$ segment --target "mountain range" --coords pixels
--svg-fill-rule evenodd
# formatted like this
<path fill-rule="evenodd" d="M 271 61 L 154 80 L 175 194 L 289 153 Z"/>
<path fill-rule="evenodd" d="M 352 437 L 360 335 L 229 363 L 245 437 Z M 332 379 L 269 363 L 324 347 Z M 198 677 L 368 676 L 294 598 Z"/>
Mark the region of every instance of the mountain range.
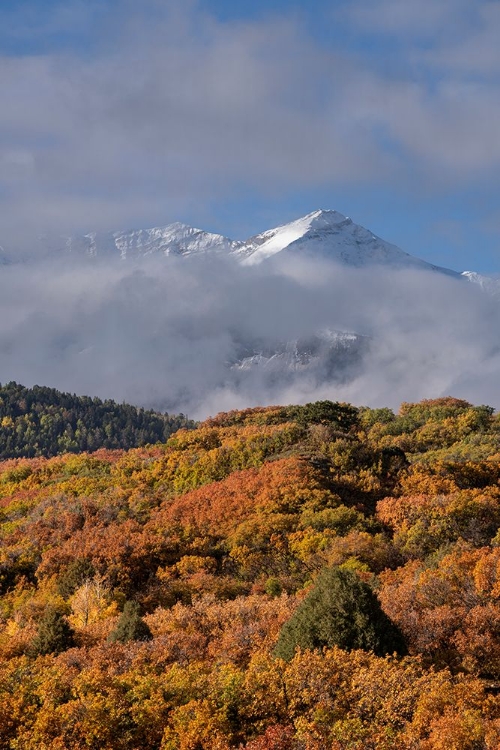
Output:
<path fill-rule="evenodd" d="M 203 256 L 212 255 L 232 257 L 244 265 L 255 265 L 285 253 L 320 257 L 352 267 L 362 267 L 368 265 L 385 265 L 394 268 L 407 268 L 437 272 L 456 277 L 463 275 L 469 280 L 480 284 L 487 278 L 473 272 L 460 272 L 434 265 L 411 255 L 380 238 L 341 213 L 334 210 L 317 210 L 301 218 L 253 236 L 246 240 L 236 240 L 177 222 L 162 227 L 112 232 L 95 232 L 67 237 L 57 236 L 39 238 L 32 257 L 41 258 L 63 255 L 77 259 L 83 258 L 133 260 L 157 256 Z M 0 247 L 0 263 L 15 263 L 16 255 Z"/>

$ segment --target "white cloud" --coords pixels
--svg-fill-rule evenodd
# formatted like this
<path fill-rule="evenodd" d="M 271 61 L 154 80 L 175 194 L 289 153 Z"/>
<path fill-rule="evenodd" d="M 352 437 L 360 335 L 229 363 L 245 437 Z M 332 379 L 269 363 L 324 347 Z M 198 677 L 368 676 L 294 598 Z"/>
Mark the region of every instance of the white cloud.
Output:
<path fill-rule="evenodd" d="M 370 55 L 353 46 L 320 44 L 295 17 L 276 17 L 254 22 L 221 22 L 201 12 L 196 3 L 153 2 L 121 3 L 114 29 L 110 19 L 92 28 L 93 54 L 77 52 L 0 58 L 0 243 L 26 242 L 30 234 L 153 225 L 210 212 L 242 187 L 270 197 L 280 191 L 351 185 L 396 187 L 400 190 L 448 188 L 496 175 L 500 161 L 499 84 L 491 74 L 497 67 L 496 33 L 498 18 L 496 3 L 480 1 L 473 23 L 467 25 L 467 5 L 460 0 L 438 0 L 421 4 L 388 0 L 350 4 L 350 37 L 357 30 L 397 35 L 403 41 L 389 66 L 382 45 Z M 97 6 L 91 5 L 84 20 L 85 4 L 78 3 L 47 20 L 47 28 L 70 29 L 79 17 L 84 28 L 90 28 Z M 418 40 L 424 30 L 432 41 L 422 46 Z"/>
<path fill-rule="evenodd" d="M 500 407 L 496 385 L 500 371 L 498 348 L 499 303 L 469 284 L 436 274 L 348 269 L 305 261 L 286 260 L 285 265 L 245 268 L 222 262 L 170 258 L 153 260 L 137 267 L 129 264 L 72 266 L 12 266 L 0 270 L 0 382 L 14 379 L 27 385 L 38 383 L 73 391 L 202 416 L 217 410 L 266 403 L 283 403 L 325 398 L 396 407 L 400 401 L 451 394 Z M 271 348 L 281 342 L 311 335 L 326 327 L 358 332 L 371 337 L 359 354 L 347 363 L 335 384 L 321 382 L 322 369 L 287 373 L 262 370 L 234 371 L 227 366 L 240 356 L 243 344 Z"/>
<path fill-rule="evenodd" d="M 374 149 L 361 133 L 342 140 L 335 135 L 335 124 L 322 111 L 322 70 L 328 61 L 293 22 L 271 21 L 260 24 L 221 24 L 207 18 L 200 28 L 196 13 L 173 14 L 150 24 L 145 9 L 136 25 L 125 29 L 104 54 L 90 59 L 66 55 L 60 57 L 4 58 L 0 60 L 0 150 L 5 161 L 13 151 L 29 153 L 31 170 L 14 179 L 7 173 L 0 175 L 7 210 L 0 224 L 0 232 L 13 237 L 18 226 L 31 224 L 39 230 L 59 229 L 112 227 L 111 220 L 123 225 L 152 219 L 162 209 L 166 221 L 190 206 L 229 195 L 237 183 L 273 189 L 291 180 L 305 186 L 334 179 L 355 180 L 381 166 Z M 153 196 L 151 210 L 144 213 L 140 196 Z M 137 197 L 138 209 L 131 212 L 129 196 Z M 58 216 L 54 216 L 53 205 L 62 206 Z M 121 215 L 117 208 L 117 197 L 123 204 Z M 342 61 L 336 63 L 341 74 Z"/>

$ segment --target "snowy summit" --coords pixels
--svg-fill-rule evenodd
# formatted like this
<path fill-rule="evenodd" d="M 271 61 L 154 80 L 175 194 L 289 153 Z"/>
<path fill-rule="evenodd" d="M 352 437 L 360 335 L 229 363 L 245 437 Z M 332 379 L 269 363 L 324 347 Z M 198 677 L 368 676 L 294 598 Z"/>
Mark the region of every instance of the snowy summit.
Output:
<path fill-rule="evenodd" d="M 409 255 L 397 247 L 381 239 L 368 230 L 356 224 L 349 218 L 334 210 L 318 210 L 293 222 L 267 231 L 248 240 L 236 252 L 243 257 L 243 264 L 255 264 L 274 256 L 283 251 L 323 257 L 346 265 L 358 267 L 375 264 L 390 265 L 394 267 L 410 267 L 425 270 L 434 270 L 447 271 Z"/>
<path fill-rule="evenodd" d="M 358 267 L 377 265 L 420 270 L 435 271 L 460 278 L 459 272 L 434 265 L 410 255 L 394 245 L 385 241 L 339 212 L 332 210 L 316 210 L 308 215 L 241 241 L 176 222 L 162 227 L 105 233 L 93 232 L 84 235 L 41 239 L 37 250 L 32 257 L 43 260 L 51 257 L 119 259 L 123 261 L 136 260 L 154 256 L 181 256 L 213 255 L 233 258 L 244 267 L 266 262 L 280 255 L 284 257 L 298 254 L 332 260 L 343 265 Z M 0 263 L 12 263 L 16 261 L 15 255 L 0 251 Z M 479 284 L 477 275 L 469 273 L 461 277 Z M 486 285 L 482 276 L 481 286 Z"/>

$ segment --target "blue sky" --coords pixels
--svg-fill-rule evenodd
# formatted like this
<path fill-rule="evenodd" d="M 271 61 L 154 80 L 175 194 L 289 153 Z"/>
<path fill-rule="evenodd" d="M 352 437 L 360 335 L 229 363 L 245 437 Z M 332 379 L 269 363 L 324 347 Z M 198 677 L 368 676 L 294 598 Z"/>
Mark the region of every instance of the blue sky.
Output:
<path fill-rule="evenodd" d="M 411 253 L 448 267 L 500 273 L 500 49 L 500 3 L 496 0 L 359 0 L 355 2 L 245 0 L 63 0 L 2 0 L 0 14 L 0 245 L 26 244 L 33 235 L 158 225 L 178 220 L 240 238 L 320 208 L 335 208 Z"/>

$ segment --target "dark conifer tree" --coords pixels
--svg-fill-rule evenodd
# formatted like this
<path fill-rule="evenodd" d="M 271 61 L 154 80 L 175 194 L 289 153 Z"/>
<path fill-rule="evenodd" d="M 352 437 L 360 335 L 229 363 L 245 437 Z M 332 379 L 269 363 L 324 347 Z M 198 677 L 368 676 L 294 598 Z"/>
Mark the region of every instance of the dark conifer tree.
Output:
<path fill-rule="evenodd" d="M 337 567 L 324 570 L 310 593 L 304 600 L 290 620 L 283 625 L 275 650 L 275 656 L 288 660 L 292 658 L 296 648 L 310 649 L 337 646 L 345 650 L 361 649 L 371 651 L 380 656 L 396 652 L 402 654 L 406 652 L 404 640 L 399 630 L 383 611 L 376 596 L 368 584 L 362 581 L 355 572 Z"/>
<path fill-rule="evenodd" d="M 134 640 L 140 640 L 144 641 L 152 639 L 151 631 L 140 615 L 139 605 L 133 601 L 127 601 L 121 614 L 114 631 L 109 635 L 109 642 L 117 642 L 125 643 Z"/>
<path fill-rule="evenodd" d="M 66 619 L 55 607 L 48 605 L 40 622 L 37 635 L 32 645 L 32 650 L 35 655 L 43 655 L 63 652 L 74 645 L 73 631 Z"/>

